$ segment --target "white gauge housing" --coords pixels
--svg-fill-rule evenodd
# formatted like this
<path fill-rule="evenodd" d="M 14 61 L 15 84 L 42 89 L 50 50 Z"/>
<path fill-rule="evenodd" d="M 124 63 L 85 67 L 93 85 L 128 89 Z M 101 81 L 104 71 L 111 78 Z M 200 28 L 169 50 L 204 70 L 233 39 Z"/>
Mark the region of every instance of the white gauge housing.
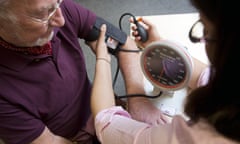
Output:
<path fill-rule="evenodd" d="M 187 86 L 191 77 L 193 66 L 192 58 L 185 47 L 179 44 L 172 41 L 166 40 L 162 40 L 160 41 L 154 42 L 150 44 L 145 48 L 144 49 L 141 56 L 141 67 L 144 74 L 147 79 L 153 86 L 158 88 L 163 91 L 173 91 L 181 89 Z"/>

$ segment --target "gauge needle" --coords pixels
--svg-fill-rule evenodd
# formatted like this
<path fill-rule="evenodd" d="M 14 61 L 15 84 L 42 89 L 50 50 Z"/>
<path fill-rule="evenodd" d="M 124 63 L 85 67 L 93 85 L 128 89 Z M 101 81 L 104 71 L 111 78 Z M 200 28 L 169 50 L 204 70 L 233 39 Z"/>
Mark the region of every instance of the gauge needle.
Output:
<path fill-rule="evenodd" d="M 160 77 L 162 77 L 164 73 L 164 67 L 162 63 L 162 70 L 160 72 Z"/>

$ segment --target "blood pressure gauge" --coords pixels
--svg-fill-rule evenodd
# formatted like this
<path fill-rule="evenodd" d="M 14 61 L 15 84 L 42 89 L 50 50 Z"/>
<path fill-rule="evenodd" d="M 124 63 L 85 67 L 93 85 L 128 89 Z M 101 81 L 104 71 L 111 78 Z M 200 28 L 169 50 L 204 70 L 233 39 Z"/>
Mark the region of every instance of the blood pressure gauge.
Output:
<path fill-rule="evenodd" d="M 153 86 L 158 88 L 163 91 L 173 91 L 181 89 L 187 86 L 190 79 L 192 73 L 193 65 L 191 57 L 186 48 L 177 43 L 166 40 L 162 40 L 162 41 L 152 43 L 143 50 L 141 57 L 141 64 L 142 70 L 145 76 L 150 82 Z"/>

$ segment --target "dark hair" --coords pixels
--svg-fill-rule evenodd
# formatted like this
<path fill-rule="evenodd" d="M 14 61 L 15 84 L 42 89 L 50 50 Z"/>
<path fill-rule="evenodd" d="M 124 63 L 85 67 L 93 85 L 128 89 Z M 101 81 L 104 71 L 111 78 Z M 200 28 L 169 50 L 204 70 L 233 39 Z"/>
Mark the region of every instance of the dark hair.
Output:
<path fill-rule="evenodd" d="M 238 84 L 236 84 L 239 80 L 240 75 L 238 59 L 240 46 L 239 27 L 240 25 L 237 19 L 232 18 L 239 18 L 237 10 L 233 6 L 238 4 L 234 1 L 212 0 L 190 0 L 193 5 L 197 8 L 202 15 L 203 15 L 214 25 L 217 42 L 213 45 L 209 47 L 213 53 L 209 59 L 211 64 L 211 71 L 209 83 L 205 86 L 198 88 L 190 93 L 187 99 L 185 107 L 185 112 L 190 118 L 194 123 L 201 119 L 205 119 L 211 125 L 221 134 L 233 140 L 240 141 L 240 95 L 236 94 L 239 91 L 235 91 L 233 95 L 233 91 L 238 90 Z"/>

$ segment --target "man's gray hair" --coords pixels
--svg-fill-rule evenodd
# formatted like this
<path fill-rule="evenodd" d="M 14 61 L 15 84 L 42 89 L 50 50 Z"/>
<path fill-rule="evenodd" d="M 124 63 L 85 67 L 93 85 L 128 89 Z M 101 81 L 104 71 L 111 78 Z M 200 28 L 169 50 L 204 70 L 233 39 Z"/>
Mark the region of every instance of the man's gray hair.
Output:
<path fill-rule="evenodd" d="M 6 8 L 6 7 L 9 3 L 10 0 L 0 0 L 0 8 L 1 10 Z"/>
<path fill-rule="evenodd" d="M 2 18 L 6 17 L 7 9 L 9 8 L 7 8 L 10 0 L 0 0 L 0 17 Z"/>
<path fill-rule="evenodd" d="M 0 0 L 0 20 L 11 21 L 9 22 L 14 22 L 16 21 L 16 17 L 10 10 L 9 12 L 10 2 L 12 0 Z"/>

